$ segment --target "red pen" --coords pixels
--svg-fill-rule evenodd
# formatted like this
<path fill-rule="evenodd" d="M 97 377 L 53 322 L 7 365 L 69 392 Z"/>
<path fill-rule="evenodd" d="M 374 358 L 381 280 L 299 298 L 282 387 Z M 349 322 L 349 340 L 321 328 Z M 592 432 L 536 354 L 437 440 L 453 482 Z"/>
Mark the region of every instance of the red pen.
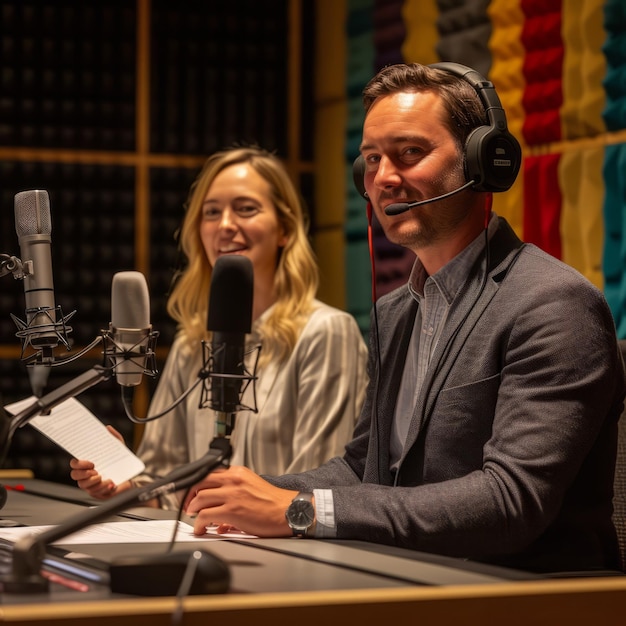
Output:
<path fill-rule="evenodd" d="M 89 587 L 87 584 L 71 579 L 65 577 L 58 574 L 54 573 L 45 570 L 41 570 L 41 575 L 48 579 L 52 583 L 56 583 L 73 590 L 83 592 L 89 591 Z"/>
<path fill-rule="evenodd" d="M 24 485 L 20 484 L 14 485 L 6 485 L 7 484 L 4 485 L 7 490 L 24 491 L 25 489 Z"/>

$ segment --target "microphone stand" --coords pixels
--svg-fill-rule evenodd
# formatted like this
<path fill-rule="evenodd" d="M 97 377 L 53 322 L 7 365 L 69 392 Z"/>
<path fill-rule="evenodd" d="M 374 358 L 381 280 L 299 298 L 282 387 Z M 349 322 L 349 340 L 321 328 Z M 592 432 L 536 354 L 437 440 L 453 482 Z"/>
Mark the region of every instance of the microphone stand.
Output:
<path fill-rule="evenodd" d="M 21 538 L 14 543 L 12 550 L 11 572 L 0 577 L 0 590 L 7 593 L 41 593 L 49 590 L 49 581 L 41 573 L 47 546 L 63 538 L 135 505 L 142 504 L 159 496 L 189 487 L 203 479 L 206 475 L 221 465 L 227 465 L 232 455 L 232 448 L 230 440 L 234 417 L 227 411 L 220 410 L 213 406 L 217 411 L 216 435 L 212 440 L 208 452 L 200 459 L 175 469 L 168 474 L 142 487 L 134 487 L 119 494 L 99 506 L 89 509 L 42 533 Z M 7 426 L 5 419 L 0 426 L 0 437 L 4 438 L 2 456 L 3 460 L 16 430 L 37 415 L 48 411 L 64 401 L 113 376 L 116 365 L 115 356 L 121 354 L 114 352 L 112 359 L 113 366 L 97 365 L 66 384 L 38 399 L 15 416 Z M 237 405 L 231 408 L 235 411 L 245 408 L 256 412 L 256 397 L 254 385 L 256 378 L 256 367 L 260 345 L 251 351 L 256 353 L 253 371 L 235 375 L 212 372 L 206 360 L 198 379 L 205 382 L 200 407 L 210 405 L 211 390 L 205 379 L 232 379 L 252 385 L 255 406 L 247 407 L 241 404 L 242 390 Z M 120 355 L 126 359 L 140 354 L 125 351 Z M 109 337 L 105 333 L 105 361 L 107 356 L 106 341 Z M 153 351 L 149 348 L 148 355 L 153 357 Z M 205 350 L 210 349 L 203 343 Z"/>
<path fill-rule="evenodd" d="M 168 474 L 142 487 L 134 487 L 123 492 L 97 507 L 91 508 L 42 533 L 21 538 L 16 541 L 12 549 L 11 573 L 0 576 L 0 590 L 9 593 L 40 593 L 49 590 L 49 581 L 41 573 L 47 545 L 133 506 L 144 503 L 160 495 L 187 488 L 200 480 L 220 465 L 227 465 L 232 453 L 230 437 L 217 434 L 211 442 L 208 452 L 200 459 L 175 469 Z M 15 431 L 37 415 L 48 411 L 66 400 L 79 394 L 102 381 L 110 379 L 114 375 L 115 365 L 108 367 L 97 365 L 67 383 L 38 399 L 15 416 L 8 424 L 5 419 L 0 427 L 0 435 L 3 439 L 2 461 L 5 456 Z M 137 356 L 134 352 L 124 353 L 123 357 Z"/>
<path fill-rule="evenodd" d="M 123 492 L 97 507 L 91 508 L 38 535 L 32 535 L 18 539 L 13 546 L 11 572 L 0 577 L 0 589 L 7 593 L 41 593 L 49 590 L 49 580 L 40 574 L 47 546 L 69 535 L 101 521 L 132 506 L 146 502 L 160 495 L 188 487 L 199 481 L 215 468 L 228 462 L 231 454 L 230 439 L 223 437 L 216 437 L 212 442 L 208 452 L 201 458 L 184 466 L 177 468 L 165 476 L 143 487 L 135 487 Z"/>

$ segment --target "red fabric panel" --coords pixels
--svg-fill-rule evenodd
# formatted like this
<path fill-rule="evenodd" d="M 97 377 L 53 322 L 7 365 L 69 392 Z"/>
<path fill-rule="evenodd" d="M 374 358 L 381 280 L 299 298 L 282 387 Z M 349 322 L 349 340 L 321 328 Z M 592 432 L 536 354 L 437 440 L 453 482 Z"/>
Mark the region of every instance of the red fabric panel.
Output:
<path fill-rule="evenodd" d="M 558 173 L 560 154 L 555 153 L 538 156 L 529 156 L 524 161 L 524 240 L 536 245 L 557 258 L 562 259 L 560 224 L 562 197 L 559 184 Z"/>
<path fill-rule="evenodd" d="M 521 5 L 525 18 L 521 39 L 526 51 L 523 67 L 523 72 L 526 84 L 523 102 L 526 114 L 523 127 L 524 138 L 529 146 L 557 141 L 561 138 L 560 108 L 563 102 L 562 87 L 562 79 L 564 48 L 561 32 L 561 0 L 522 0 Z"/>

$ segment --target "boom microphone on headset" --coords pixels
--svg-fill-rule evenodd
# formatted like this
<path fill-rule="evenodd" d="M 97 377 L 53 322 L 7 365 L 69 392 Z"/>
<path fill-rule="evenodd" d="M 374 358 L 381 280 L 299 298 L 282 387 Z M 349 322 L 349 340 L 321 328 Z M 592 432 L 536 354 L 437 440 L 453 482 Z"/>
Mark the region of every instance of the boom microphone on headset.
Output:
<path fill-rule="evenodd" d="M 464 190 L 474 186 L 476 181 L 471 180 L 460 187 L 444 194 L 431 198 L 419 201 L 389 204 L 384 210 L 386 215 L 393 216 L 403 213 L 413 208 L 431 203 L 442 200 L 457 194 Z"/>

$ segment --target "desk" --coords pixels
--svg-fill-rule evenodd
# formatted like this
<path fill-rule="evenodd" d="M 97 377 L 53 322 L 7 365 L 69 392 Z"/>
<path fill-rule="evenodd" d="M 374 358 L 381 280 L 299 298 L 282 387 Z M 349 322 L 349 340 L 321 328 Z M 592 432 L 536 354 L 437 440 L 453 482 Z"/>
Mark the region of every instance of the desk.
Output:
<path fill-rule="evenodd" d="M 279 625 L 289 622 L 303 625 L 338 624 L 345 626 L 408 620 L 421 624 L 467 624 L 582 625 L 619 623 L 616 616 L 626 612 L 626 578 L 539 580 L 519 572 L 404 550 L 369 545 L 364 543 L 286 539 L 252 540 L 215 540 L 207 548 L 229 564 L 232 575 L 231 594 L 187 597 L 183 602 L 185 625 L 273 623 Z M 126 626 L 172 624 L 172 612 L 177 608 L 176 598 L 139 598 L 110 593 L 107 589 L 94 589 L 84 594 L 56 587 L 38 597 L 2 594 L 0 598 L 0 622 L 15 624 L 77 624 Z M 78 489 L 25 480 L 26 492 L 11 491 L 1 516 L 32 525 L 57 523 L 89 503 Z M 129 545 L 86 546 L 71 547 L 106 561 L 117 554 L 129 553 Z M 169 512 L 140 509 L 126 513 L 138 519 L 144 515 L 171 516 Z M 164 546 L 145 544 L 131 546 L 134 553 L 153 553 Z"/>

